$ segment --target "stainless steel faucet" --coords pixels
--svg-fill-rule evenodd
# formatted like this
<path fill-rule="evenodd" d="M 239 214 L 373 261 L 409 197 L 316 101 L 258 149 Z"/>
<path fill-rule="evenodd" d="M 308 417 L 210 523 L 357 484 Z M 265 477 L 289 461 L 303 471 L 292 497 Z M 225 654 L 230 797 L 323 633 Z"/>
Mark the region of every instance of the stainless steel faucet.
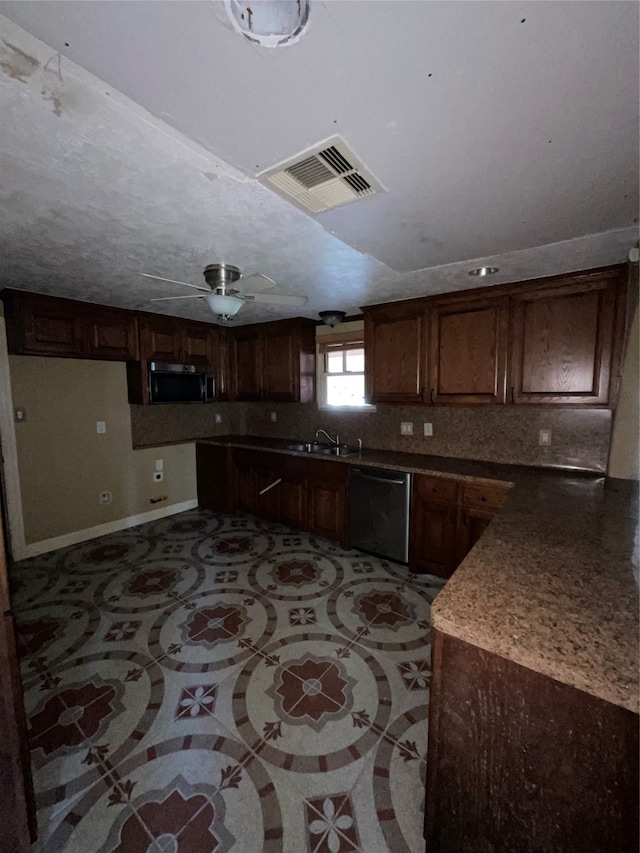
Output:
<path fill-rule="evenodd" d="M 340 441 L 339 436 L 336 432 L 335 438 L 333 438 L 323 429 L 317 429 L 315 435 L 316 441 L 318 438 L 320 433 L 324 434 L 329 441 L 336 446 L 340 446 Z"/>

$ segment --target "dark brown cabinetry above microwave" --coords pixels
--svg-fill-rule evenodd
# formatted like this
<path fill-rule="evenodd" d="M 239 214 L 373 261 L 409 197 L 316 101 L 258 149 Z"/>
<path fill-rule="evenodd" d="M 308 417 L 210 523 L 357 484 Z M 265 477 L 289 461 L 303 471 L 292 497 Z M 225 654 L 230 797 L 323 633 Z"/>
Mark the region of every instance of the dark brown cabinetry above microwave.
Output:
<path fill-rule="evenodd" d="M 626 268 L 621 265 L 593 271 L 395 303 L 365 307 L 365 340 L 368 399 L 373 403 L 430 404 L 513 404 L 615 406 L 620 359 L 623 350 L 626 307 Z"/>
<path fill-rule="evenodd" d="M 145 404 L 149 402 L 147 377 L 150 362 L 158 362 L 173 364 L 188 364 L 211 369 L 214 375 L 216 400 L 228 400 L 227 391 L 225 340 L 221 329 L 215 325 L 160 315 L 138 313 L 138 323 L 140 342 L 140 361 L 127 364 L 129 399 L 130 403 Z"/>
<path fill-rule="evenodd" d="M 139 355 L 136 313 L 121 309 L 19 291 L 6 290 L 1 293 L 4 304 L 9 353 L 15 354 L 125 361 L 138 359 Z"/>

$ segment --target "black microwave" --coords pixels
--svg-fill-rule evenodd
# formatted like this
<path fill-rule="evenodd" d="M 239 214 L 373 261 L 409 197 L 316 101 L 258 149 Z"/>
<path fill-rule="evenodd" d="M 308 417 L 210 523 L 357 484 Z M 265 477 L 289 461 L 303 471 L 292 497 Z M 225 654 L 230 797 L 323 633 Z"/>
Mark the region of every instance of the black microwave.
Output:
<path fill-rule="evenodd" d="M 213 402 L 215 398 L 215 384 L 213 375 L 203 368 L 192 365 L 169 364 L 156 362 L 150 362 L 149 367 L 149 398 L 151 403 L 172 403 L 197 402 L 202 403 Z"/>

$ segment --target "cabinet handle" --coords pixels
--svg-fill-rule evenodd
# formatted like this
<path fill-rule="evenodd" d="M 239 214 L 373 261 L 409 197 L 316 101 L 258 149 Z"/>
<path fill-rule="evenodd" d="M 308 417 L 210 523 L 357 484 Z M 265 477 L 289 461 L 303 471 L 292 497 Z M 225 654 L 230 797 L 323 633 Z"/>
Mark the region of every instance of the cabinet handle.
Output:
<path fill-rule="evenodd" d="M 435 400 L 434 399 L 435 393 L 434 388 L 431 388 L 430 393 L 430 400 L 431 404 L 435 404 Z"/>
<path fill-rule="evenodd" d="M 260 496 L 271 490 L 273 488 L 282 482 L 282 478 L 278 478 L 273 482 L 269 485 L 260 491 L 259 491 L 258 495 Z"/>
<path fill-rule="evenodd" d="M 511 388 L 511 403 L 514 403 L 515 401 L 515 389 L 513 385 Z"/>

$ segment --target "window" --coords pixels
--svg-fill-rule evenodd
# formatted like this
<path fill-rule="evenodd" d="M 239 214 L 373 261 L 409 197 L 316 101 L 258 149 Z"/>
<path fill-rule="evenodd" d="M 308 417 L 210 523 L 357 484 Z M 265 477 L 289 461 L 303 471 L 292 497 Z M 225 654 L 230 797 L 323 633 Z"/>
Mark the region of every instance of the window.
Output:
<path fill-rule="evenodd" d="M 320 408 L 375 408 L 365 403 L 365 355 L 363 341 L 360 334 L 359 339 L 344 340 L 344 335 L 327 337 L 327 340 L 319 342 L 318 353 L 318 403 Z"/>

